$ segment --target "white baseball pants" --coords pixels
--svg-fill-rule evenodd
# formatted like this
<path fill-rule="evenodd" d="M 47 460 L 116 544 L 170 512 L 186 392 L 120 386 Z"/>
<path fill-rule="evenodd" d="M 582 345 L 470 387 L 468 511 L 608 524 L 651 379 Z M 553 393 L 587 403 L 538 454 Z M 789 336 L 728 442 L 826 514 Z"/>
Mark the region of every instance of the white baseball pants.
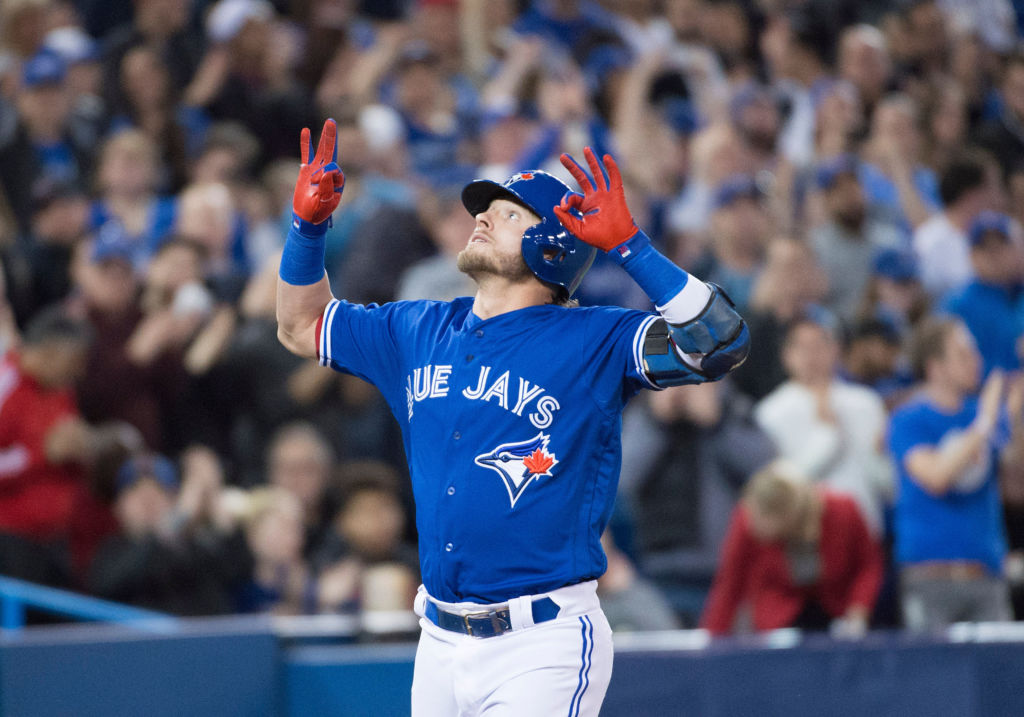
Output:
<path fill-rule="evenodd" d="M 416 657 L 412 694 L 412 717 L 597 717 L 611 677 L 613 653 L 612 632 L 596 597 L 596 582 L 591 581 L 540 595 L 520 597 L 509 602 L 513 630 L 499 636 L 480 638 L 444 630 L 422 616 L 428 596 L 421 586 L 415 607 L 422 629 Z M 556 619 L 532 625 L 531 600 L 548 596 L 561 607 Z M 483 612 L 494 607 L 472 603 L 434 603 L 449 611 Z"/>

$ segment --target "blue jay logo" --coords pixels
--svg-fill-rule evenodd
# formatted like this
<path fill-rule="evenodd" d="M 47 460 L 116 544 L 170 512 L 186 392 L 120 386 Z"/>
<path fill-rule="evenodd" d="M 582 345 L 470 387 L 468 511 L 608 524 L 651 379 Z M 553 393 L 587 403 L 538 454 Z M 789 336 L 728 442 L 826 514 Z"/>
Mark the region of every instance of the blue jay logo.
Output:
<path fill-rule="evenodd" d="M 477 465 L 494 470 L 501 476 L 509 495 L 512 508 L 527 486 L 536 479 L 542 476 L 551 476 L 551 468 L 559 462 L 547 449 L 550 438 L 542 432 L 533 438 L 526 441 L 502 444 L 490 452 L 479 455 L 474 459 Z"/>

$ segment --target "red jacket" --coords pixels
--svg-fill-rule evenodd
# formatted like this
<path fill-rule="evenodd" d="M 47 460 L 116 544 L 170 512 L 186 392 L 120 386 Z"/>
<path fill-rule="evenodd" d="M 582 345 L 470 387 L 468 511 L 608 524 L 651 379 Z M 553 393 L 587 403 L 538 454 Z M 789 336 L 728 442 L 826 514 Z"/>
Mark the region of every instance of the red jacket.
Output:
<path fill-rule="evenodd" d="M 74 506 L 82 487 L 81 470 L 78 466 L 50 464 L 45 457 L 45 440 L 50 429 L 60 422 L 78 415 L 72 390 L 47 390 L 21 371 L 17 355 L 9 352 L 0 362 L 0 532 L 10 533 L 31 539 L 53 539 L 66 537 L 71 521 Z"/>
<path fill-rule="evenodd" d="M 803 608 L 806 600 L 813 597 L 830 616 L 841 617 L 851 606 L 859 605 L 871 610 L 877 597 L 883 574 L 883 561 L 880 547 L 870 534 L 855 502 L 847 496 L 825 490 L 819 550 L 821 574 L 817 583 L 805 587 L 793 584 L 783 543 L 762 543 L 751 533 L 747 509 L 741 503 L 734 512 L 724 546 L 722 557 L 702 618 L 702 625 L 714 634 L 728 634 L 732 631 L 738 608 L 749 603 L 755 630 L 767 630 L 790 626 Z"/>

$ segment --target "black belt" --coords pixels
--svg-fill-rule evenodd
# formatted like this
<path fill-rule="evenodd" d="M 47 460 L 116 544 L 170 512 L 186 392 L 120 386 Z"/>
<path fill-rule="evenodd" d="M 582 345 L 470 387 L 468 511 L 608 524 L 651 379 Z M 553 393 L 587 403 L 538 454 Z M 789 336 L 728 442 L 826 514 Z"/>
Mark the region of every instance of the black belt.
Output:
<path fill-rule="evenodd" d="M 428 598 L 425 609 L 425 617 L 439 627 L 446 630 L 481 638 L 498 636 L 512 630 L 509 606 L 505 605 L 495 610 L 465 613 L 449 612 L 439 607 Z M 532 601 L 531 609 L 535 624 L 553 620 L 558 614 L 560 608 L 549 596 Z"/>

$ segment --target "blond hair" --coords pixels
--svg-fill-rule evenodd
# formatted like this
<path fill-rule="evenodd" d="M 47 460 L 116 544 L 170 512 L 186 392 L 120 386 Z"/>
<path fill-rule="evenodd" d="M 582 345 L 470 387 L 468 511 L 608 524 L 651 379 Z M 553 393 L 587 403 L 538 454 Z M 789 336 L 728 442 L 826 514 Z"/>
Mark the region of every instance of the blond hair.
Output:
<path fill-rule="evenodd" d="M 784 516 L 792 514 L 801 504 L 807 485 L 807 481 L 794 465 L 782 460 L 776 460 L 757 471 L 746 485 L 743 492 L 743 501 L 750 508 L 763 515 Z"/>
<path fill-rule="evenodd" d="M 273 486 L 266 486 L 253 489 L 248 492 L 244 506 L 241 512 L 241 521 L 246 531 L 252 531 L 267 515 L 278 510 L 292 510 L 297 514 L 301 515 L 301 506 L 297 497 L 284 488 Z"/>

